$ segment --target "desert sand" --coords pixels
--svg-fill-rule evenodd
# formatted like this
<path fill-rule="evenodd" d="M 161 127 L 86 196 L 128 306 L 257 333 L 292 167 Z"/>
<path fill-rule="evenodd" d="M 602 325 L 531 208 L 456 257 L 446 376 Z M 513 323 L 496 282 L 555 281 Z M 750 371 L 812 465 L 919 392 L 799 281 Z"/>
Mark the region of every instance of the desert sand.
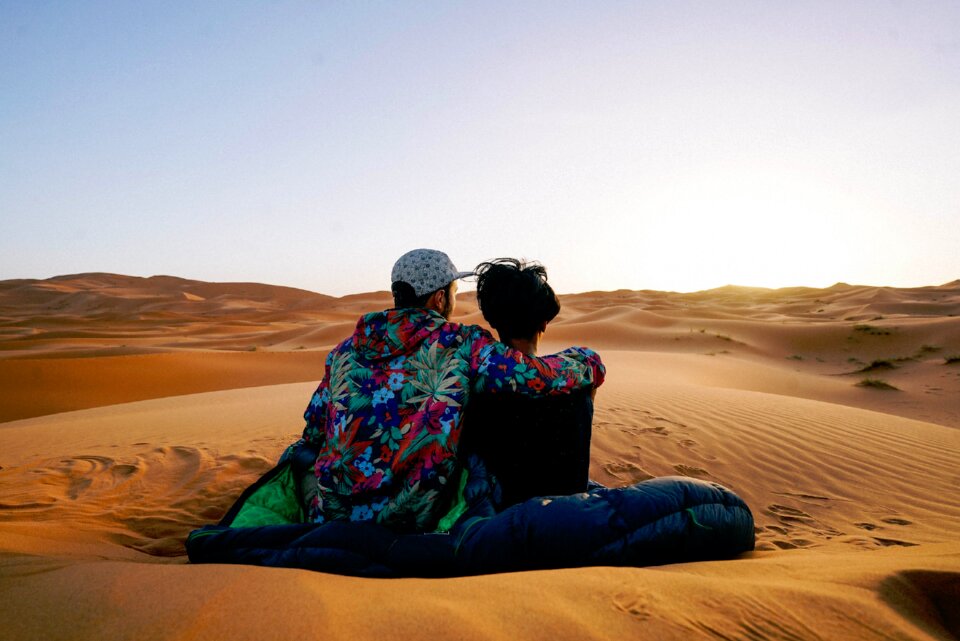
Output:
<path fill-rule="evenodd" d="M 597 395 L 591 473 L 600 482 L 617 487 L 655 476 L 679 474 L 718 481 L 745 497 L 756 518 L 757 550 L 736 560 L 642 568 L 585 568 L 437 580 L 368 580 L 295 570 L 187 564 L 182 543 L 190 529 L 218 520 L 242 490 L 268 468 L 302 429 L 302 412 L 321 374 L 326 351 L 350 333 L 359 314 L 390 306 L 386 292 L 337 298 L 269 285 L 207 283 L 176 278 L 87 274 L 50 279 L 0 282 L 0 639 L 380 638 L 545 639 L 943 639 L 960 638 L 960 281 L 912 290 L 839 284 L 827 289 L 756 289 L 731 286 L 690 295 L 638 290 L 562 295 L 563 312 L 548 328 L 542 352 L 580 343 L 598 349 L 608 366 L 607 381 Z M 474 297 L 461 294 L 454 321 L 483 324 Z"/>

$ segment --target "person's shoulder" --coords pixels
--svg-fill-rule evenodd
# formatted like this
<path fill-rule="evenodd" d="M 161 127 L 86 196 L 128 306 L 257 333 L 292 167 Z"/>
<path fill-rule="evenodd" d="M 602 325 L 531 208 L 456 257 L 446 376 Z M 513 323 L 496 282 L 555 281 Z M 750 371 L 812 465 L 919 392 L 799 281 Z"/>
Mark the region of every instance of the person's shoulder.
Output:
<path fill-rule="evenodd" d="M 484 328 L 478 325 L 457 323 L 448 321 L 441 328 L 441 332 L 455 334 L 467 341 L 495 341 L 491 333 Z"/>
<path fill-rule="evenodd" d="M 353 335 L 351 335 L 344 339 L 340 342 L 331 350 L 330 354 L 339 353 L 343 353 L 349 351 L 353 351 L 355 344 L 355 339 Z"/>

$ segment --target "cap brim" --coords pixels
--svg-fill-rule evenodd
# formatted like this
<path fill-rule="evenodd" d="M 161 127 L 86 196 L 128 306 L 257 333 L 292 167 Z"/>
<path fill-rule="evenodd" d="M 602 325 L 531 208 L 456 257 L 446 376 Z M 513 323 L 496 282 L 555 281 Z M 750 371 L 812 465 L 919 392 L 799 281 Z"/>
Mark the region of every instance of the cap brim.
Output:
<path fill-rule="evenodd" d="M 458 280 L 467 277 L 476 275 L 476 273 L 471 271 L 466 271 L 468 272 L 458 272 L 454 279 L 454 280 Z"/>

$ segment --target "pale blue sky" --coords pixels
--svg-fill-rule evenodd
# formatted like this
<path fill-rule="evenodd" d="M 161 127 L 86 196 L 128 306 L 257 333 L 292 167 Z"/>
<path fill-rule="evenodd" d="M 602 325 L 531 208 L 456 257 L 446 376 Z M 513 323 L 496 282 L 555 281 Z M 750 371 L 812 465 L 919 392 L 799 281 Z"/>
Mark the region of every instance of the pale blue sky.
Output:
<path fill-rule="evenodd" d="M 407 249 L 423 246 L 446 250 L 462 270 L 499 255 L 540 259 L 559 292 L 625 288 L 689 291 L 725 285 L 824 286 L 837 282 L 905 286 L 941 284 L 960 276 L 960 2 L 938 2 L 222 2 L 53 2 L 0 0 L 0 280 L 92 271 L 285 284 L 337 295 L 388 288 L 391 263 Z"/>

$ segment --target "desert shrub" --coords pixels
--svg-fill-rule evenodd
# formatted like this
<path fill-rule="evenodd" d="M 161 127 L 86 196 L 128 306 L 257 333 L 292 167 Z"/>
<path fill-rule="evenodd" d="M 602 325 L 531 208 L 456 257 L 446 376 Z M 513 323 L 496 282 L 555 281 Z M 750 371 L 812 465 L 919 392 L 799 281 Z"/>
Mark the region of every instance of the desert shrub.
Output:
<path fill-rule="evenodd" d="M 881 370 L 887 370 L 896 369 L 896 367 L 891 360 L 885 359 L 876 359 L 869 364 L 857 371 L 860 372 L 867 372 Z"/>
<path fill-rule="evenodd" d="M 856 384 L 857 386 L 883 390 L 897 390 L 900 389 L 880 379 L 865 378 Z"/>
<path fill-rule="evenodd" d="M 854 331 L 870 335 L 883 336 L 891 335 L 891 331 L 883 328 L 867 324 L 858 324 L 853 327 Z"/>

